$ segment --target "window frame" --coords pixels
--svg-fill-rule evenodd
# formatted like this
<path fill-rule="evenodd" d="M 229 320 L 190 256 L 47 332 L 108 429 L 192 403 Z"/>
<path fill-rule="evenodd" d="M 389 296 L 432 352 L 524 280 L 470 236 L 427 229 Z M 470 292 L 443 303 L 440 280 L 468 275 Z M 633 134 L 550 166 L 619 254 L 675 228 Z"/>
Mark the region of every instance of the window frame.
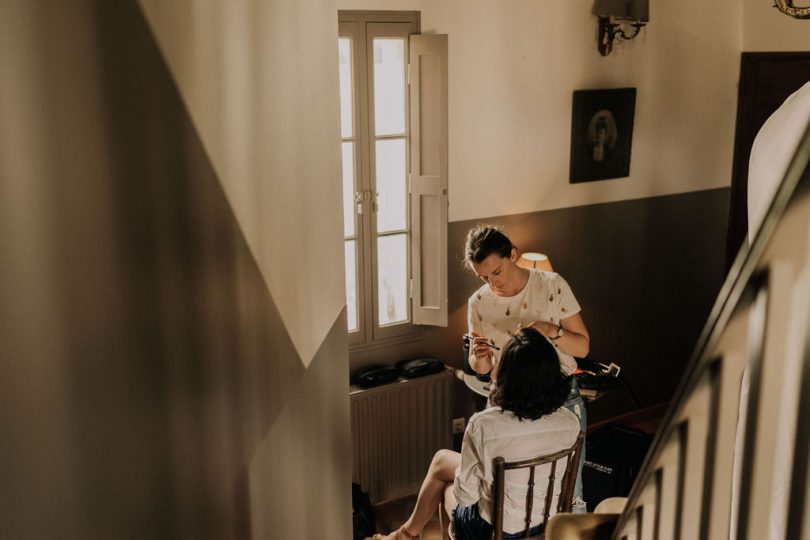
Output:
<path fill-rule="evenodd" d="M 406 183 L 410 183 L 410 145 L 411 131 L 408 92 L 409 35 L 420 33 L 420 13 L 415 11 L 399 12 L 387 12 L 340 10 L 338 14 L 339 27 L 338 38 L 349 38 L 352 57 L 352 125 L 351 137 L 341 137 L 341 145 L 350 139 L 354 141 L 354 170 L 355 192 L 376 193 L 376 137 L 374 109 L 373 39 L 389 37 L 404 39 L 406 73 L 405 104 L 405 141 Z M 362 203 L 369 209 L 360 214 L 354 212 L 355 222 L 358 330 L 347 334 L 351 351 L 360 351 L 398 342 L 417 340 L 421 334 L 421 326 L 413 324 L 411 249 L 413 240 L 410 213 L 410 198 L 406 189 L 407 295 L 407 321 L 383 326 L 379 324 L 379 304 L 377 246 L 378 233 L 376 219 L 375 200 L 366 200 Z M 383 236 L 393 234 L 387 231 Z"/>

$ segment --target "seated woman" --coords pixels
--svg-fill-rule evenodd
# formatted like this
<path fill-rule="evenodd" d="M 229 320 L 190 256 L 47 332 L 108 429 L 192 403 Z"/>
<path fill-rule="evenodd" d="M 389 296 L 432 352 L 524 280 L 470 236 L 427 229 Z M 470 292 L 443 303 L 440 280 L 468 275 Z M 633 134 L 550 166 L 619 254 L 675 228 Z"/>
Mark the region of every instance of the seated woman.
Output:
<path fill-rule="evenodd" d="M 511 461 L 529 459 L 571 448 L 581 429 L 576 415 L 563 406 L 572 384 L 562 371 L 555 348 L 535 328 L 522 328 L 508 341 L 502 352 L 495 385 L 490 397 L 493 406 L 471 416 L 465 431 L 461 454 L 448 450 L 440 450 L 434 457 L 420 490 L 414 510 L 406 522 L 396 531 L 387 536 L 375 535 L 374 539 L 395 540 L 416 539 L 438 508 L 440 500 L 444 500 L 444 508 L 453 523 L 457 540 L 490 540 L 493 518 L 491 484 L 493 480 L 492 459 L 499 456 Z M 523 532 L 526 488 L 511 487 L 507 481 L 504 509 L 504 538 L 516 538 Z M 543 503 L 533 505 L 532 534 L 542 525 Z M 536 501 L 542 501 L 545 495 L 541 490 L 535 490 Z M 522 493 L 510 493 L 513 489 L 523 489 Z"/>

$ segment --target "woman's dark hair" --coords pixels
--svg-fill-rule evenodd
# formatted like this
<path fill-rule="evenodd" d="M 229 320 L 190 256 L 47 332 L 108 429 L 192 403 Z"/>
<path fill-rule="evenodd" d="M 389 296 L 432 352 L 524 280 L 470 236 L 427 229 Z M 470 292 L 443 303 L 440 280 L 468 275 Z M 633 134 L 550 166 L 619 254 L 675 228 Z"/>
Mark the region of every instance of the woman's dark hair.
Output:
<path fill-rule="evenodd" d="M 465 262 L 469 268 L 473 264 L 479 264 L 489 256 L 494 253 L 503 258 L 510 258 L 513 246 L 511 241 L 499 228 L 488 225 L 478 225 L 470 230 L 467 235 L 465 245 Z"/>
<path fill-rule="evenodd" d="M 506 344 L 498 364 L 496 385 L 490 396 L 490 401 L 504 410 L 513 412 L 519 419 L 535 420 L 545 415 L 551 414 L 563 405 L 570 390 L 570 380 L 561 370 L 558 356 L 554 347 L 538 332 L 532 328 L 522 328 Z"/>

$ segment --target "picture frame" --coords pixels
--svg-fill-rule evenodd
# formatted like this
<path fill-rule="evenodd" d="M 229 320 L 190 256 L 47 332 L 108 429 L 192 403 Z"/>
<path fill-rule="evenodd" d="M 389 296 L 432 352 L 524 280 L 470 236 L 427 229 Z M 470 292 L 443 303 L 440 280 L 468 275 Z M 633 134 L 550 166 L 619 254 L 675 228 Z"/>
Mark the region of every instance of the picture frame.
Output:
<path fill-rule="evenodd" d="M 630 173 L 633 125 L 636 96 L 636 88 L 621 88 L 615 89 L 579 90 L 573 92 L 572 128 L 570 166 L 570 183 L 578 183 L 627 177 Z"/>

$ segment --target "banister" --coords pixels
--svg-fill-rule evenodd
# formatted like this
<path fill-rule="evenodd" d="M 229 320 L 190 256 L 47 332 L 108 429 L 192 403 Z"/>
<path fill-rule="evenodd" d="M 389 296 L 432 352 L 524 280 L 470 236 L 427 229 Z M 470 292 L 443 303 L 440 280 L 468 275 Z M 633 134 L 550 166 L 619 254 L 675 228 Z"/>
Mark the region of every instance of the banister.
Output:
<path fill-rule="evenodd" d="M 767 282 L 768 271 L 760 268 L 763 255 L 780 221 L 793 201 L 810 192 L 810 129 L 808 125 L 792 159 L 786 173 L 750 246 L 742 245 L 726 278 L 667 411 L 629 495 L 625 511 L 621 514 L 611 538 L 618 540 L 631 519 L 636 519 L 635 513 L 640 497 L 650 478 L 657 473 L 655 468 L 666 445 L 677 430 L 683 429 L 677 419 L 682 408 L 708 370 L 710 378 L 719 360 L 711 355 L 732 316 L 739 307 L 748 303 L 760 303 L 765 308 L 764 299 L 757 296 L 756 292 L 765 290 L 760 285 Z M 750 476 L 753 459 L 754 432 L 746 432 L 744 447 L 751 450 L 744 452 L 742 476 L 744 480 Z M 711 478 L 704 478 L 704 487 L 701 522 L 701 535 L 704 539 L 708 533 L 708 509 L 704 506 L 711 501 Z M 797 433 L 797 442 L 810 448 L 810 428 Z M 802 403 L 810 405 L 810 390 L 802 393 Z M 709 417 L 709 429 L 717 430 L 716 420 Z M 750 401 L 758 399 L 757 388 L 752 388 Z M 743 529 L 747 527 L 748 511 L 740 523 Z M 790 525 L 794 531 L 799 527 L 794 516 Z M 810 413 L 805 410 L 800 419 L 810 420 Z M 806 386 L 810 385 L 810 373 L 805 369 Z M 745 538 L 745 530 L 740 530 L 738 538 Z M 714 452 L 714 447 L 707 447 L 706 453 Z M 712 406 L 716 409 L 718 405 L 715 399 Z M 801 461 L 797 453 L 795 461 Z M 752 410 L 755 419 L 757 410 Z"/>

